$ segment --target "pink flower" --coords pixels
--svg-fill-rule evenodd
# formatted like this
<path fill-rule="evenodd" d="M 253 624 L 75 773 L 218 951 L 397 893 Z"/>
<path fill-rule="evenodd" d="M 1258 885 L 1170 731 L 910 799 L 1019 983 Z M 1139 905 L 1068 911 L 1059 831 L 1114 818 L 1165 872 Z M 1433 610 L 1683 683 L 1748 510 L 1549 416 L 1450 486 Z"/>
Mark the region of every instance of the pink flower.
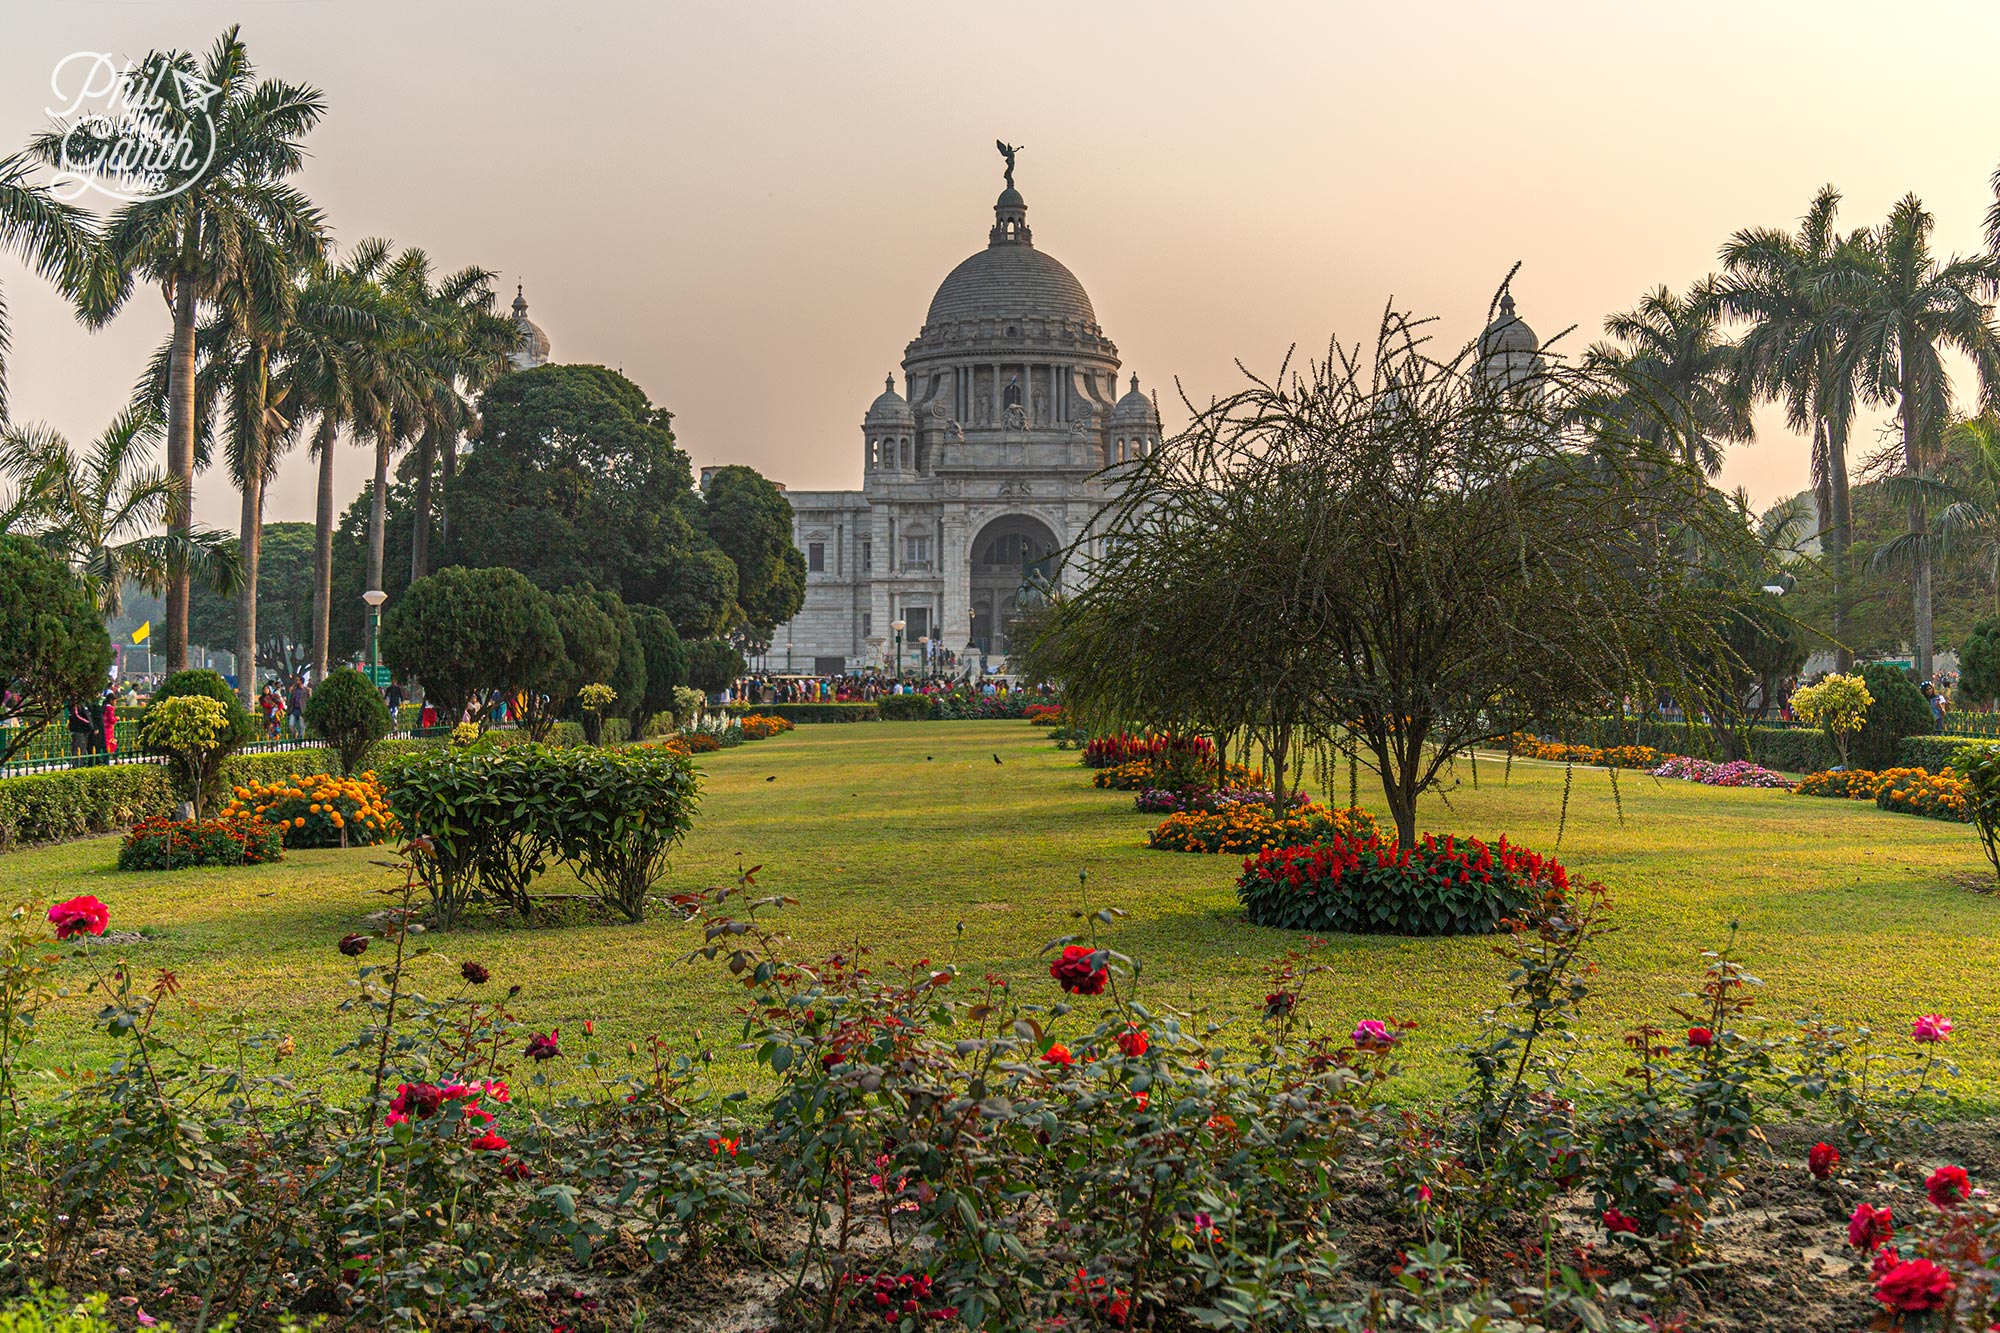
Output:
<path fill-rule="evenodd" d="M 1399 1040 L 1399 1036 L 1391 1031 L 1382 1020 L 1361 1020 L 1356 1024 L 1351 1038 L 1354 1045 L 1362 1050 L 1379 1051 L 1390 1049 Z"/>
<path fill-rule="evenodd" d="M 559 1030 L 554 1028 L 547 1034 L 538 1034 L 532 1037 L 525 1048 L 525 1056 L 539 1063 L 559 1056 L 560 1052 L 557 1039 Z"/>
<path fill-rule="evenodd" d="M 58 940 L 66 940 L 78 934 L 101 936 L 108 926 L 108 908 L 94 896 L 83 895 L 52 906 L 48 913 L 48 919 L 54 927 Z"/>
<path fill-rule="evenodd" d="M 1938 1208 L 1949 1210 L 1964 1202 L 1971 1192 L 1968 1173 L 1961 1167 L 1954 1165 L 1944 1165 L 1933 1172 L 1926 1182 L 1927 1195 Z"/>
<path fill-rule="evenodd" d="M 1893 1240 L 1893 1217 L 1889 1207 L 1875 1208 L 1863 1201 L 1858 1204 L 1850 1219 L 1847 1237 L 1851 1246 L 1871 1252 Z"/>
<path fill-rule="evenodd" d="M 1951 1021 L 1937 1014 L 1919 1016 L 1913 1023 L 1912 1037 L 1916 1042 L 1924 1044 L 1942 1043 L 1947 1039 L 1954 1026 Z"/>

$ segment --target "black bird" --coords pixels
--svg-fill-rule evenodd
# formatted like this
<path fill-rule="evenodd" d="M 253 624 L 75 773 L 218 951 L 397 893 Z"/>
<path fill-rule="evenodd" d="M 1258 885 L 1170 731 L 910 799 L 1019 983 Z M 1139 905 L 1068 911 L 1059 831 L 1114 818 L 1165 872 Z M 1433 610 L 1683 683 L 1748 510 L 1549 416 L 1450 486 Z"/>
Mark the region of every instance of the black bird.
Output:
<path fill-rule="evenodd" d="M 768 782 L 772 782 L 776 781 L 776 775 L 771 775 L 764 779 Z"/>
<path fill-rule="evenodd" d="M 1000 765 L 1003 762 L 997 754 L 992 756 L 996 765 Z"/>
<path fill-rule="evenodd" d="M 926 758 L 927 762 L 933 761 L 933 756 L 927 755 Z"/>

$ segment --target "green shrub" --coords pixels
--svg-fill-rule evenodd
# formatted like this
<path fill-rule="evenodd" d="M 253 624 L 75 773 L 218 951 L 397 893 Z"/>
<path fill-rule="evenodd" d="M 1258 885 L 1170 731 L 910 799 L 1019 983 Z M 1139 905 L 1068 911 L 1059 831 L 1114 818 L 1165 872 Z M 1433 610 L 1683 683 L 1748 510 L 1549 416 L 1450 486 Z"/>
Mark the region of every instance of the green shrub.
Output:
<path fill-rule="evenodd" d="M 436 746 L 424 752 L 402 754 L 382 763 L 377 770 L 406 839 L 428 838 L 431 851 L 416 861 L 431 899 L 435 925 L 444 930 L 455 926 L 468 905 L 492 902 L 524 916 L 533 910 L 532 882 L 544 871 L 554 843 L 554 802 L 558 799 L 559 751 L 547 745 L 523 743 L 500 748 Z"/>
<path fill-rule="evenodd" d="M 700 639 L 688 644 L 688 681 L 690 685 L 712 695 L 728 689 L 748 670 L 743 656 L 733 643 L 719 639 Z"/>
<path fill-rule="evenodd" d="M 553 765 L 555 790 L 542 807 L 552 818 L 554 839 L 579 880 L 597 893 L 600 903 L 634 923 L 643 922 L 652 889 L 667 869 L 667 858 L 689 830 L 698 796 L 698 781 L 687 759 L 654 746 L 614 750 L 580 749 L 561 752 Z"/>
<path fill-rule="evenodd" d="M 1952 766 L 1956 756 L 1968 746 L 1967 738 L 1961 736 L 1939 735 L 1918 735 L 1903 737 L 1896 747 L 1896 767 L 1922 768 L 1932 773 L 1941 773 Z"/>
<path fill-rule="evenodd" d="M 1475 839 L 1438 841 L 1427 834 L 1421 846 L 1400 854 L 1394 843 L 1372 835 L 1365 839 L 1333 839 L 1317 845 L 1272 848 L 1246 862 L 1238 881 L 1238 895 L 1252 924 L 1313 932 L 1381 933 L 1423 936 L 1490 933 L 1548 893 L 1567 893 L 1566 871 L 1554 861 L 1501 841 L 1491 847 Z"/>
<path fill-rule="evenodd" d="M 1752 729 L 1749 758 L 1764 767 L 1788 772 L 1809 773 L 1824 771 L 1838 763 L 1838 754 L 1831 739 L 1823 729 L 1802 727 L 1794 728 L 1760 727 Z"/>
<path fill-rule="evenodd" d="M 850 722 L 877 720 L 880 716 L 879 703 L 855 702 L 730 704 L 728 710 L 731 715 L 740 716 L 752 713 L 782 717 L 795 723 Z"/>
<path fill-rule="evenodd" d="M 76 1301 L 71 1301 L 63 1291 L 39 1291 L 22 1299 L 6 1301 L 0 1308 L 0 1333 L 117 1333 L 118 1326 L 107 1314 L 108 1298 L 100 1292 Z"/>
<path fill-rule="evenodd" d="M 2000 617 L 1988 616 L 1977 620 L 1958 645 L 1959 679 L 1957 686 L 1957 702 L 1962 706 L 1983 706 L 2000 697 Z"/>
<path fill-rule="evenodd" d="M 146 818 L 172 814 L 177 800 L 170 775 L 161 764 L 126 764 L 57 771 L 0 779 L 0 850 L 114 831 Z"/>
<path fill-rule="evenodd" d="M 1875 663 L 1864 668 L 1861 673 L 1872 699 L 1863 725 L 1850 744 L 1849 753 L 1853 767 L 1879 771 L 1895 767 L 1899 744 L 1905 737 L 1934 735 L 1938 722 L 1931 706 L 1901 668 L 1889 663 Z"/>
<path fill-rule="evenodd" d="M 259 738 L 259 725 L 221 675 L 211 670 L 189 669 L 168 675 L 138 717 L 142 742 L 146 717 L 160 704 L 172 698 L 193 697 L 214 699 L 223 705 L 225 721 L 212 746 L 193 757 L 198 761 L 190 771 L 199 776 L 182 789 L 182 798 L 193 802 L 198 812 L 213 805 L 220 796 L 220 768 L 235 751 Z M 167 753 L 154 748 L 148 753 Z"/>
<path fill-rule="evenodd" d="M 68 568 L 24 536 L 0 536 L 0 725 L 18 721 L 22 725 L 0 732 L 0 759 L 21 751 L 47 726 L 63 727 L 63 708 L 72 700 L 94 696 L 104 688 L 112 653 L 101 619 Z"/>
<path fill-rule="evenodd" d="M 357 670 L 345 667 L 332 671 L 307 700 L 304 711 L 306 724 L 313 736 L 326 742 L 333 752 L 342 774 L 353 774 L 364 768 L 372 746 L 387 736 L 392 726 L 387 707 L 375 686 Z"/>
<path fill-rule="evenodd" d="M 283 829 L 253 817 L 234 816 L 214 819 L 176 821 L 163 818 L 146 819 L 130 831 L 118 854 L 117 868 L 122 871 L 160 871 L 205 866 L 257 865 L 283 860 Z"/>
<path fill-rule="evenodd" d="M 937 711 L 933 700 L 928 696 L 920 694 L 885 695 L 876 702 L 878 714 L 883 720 L 930 720 Z"/>

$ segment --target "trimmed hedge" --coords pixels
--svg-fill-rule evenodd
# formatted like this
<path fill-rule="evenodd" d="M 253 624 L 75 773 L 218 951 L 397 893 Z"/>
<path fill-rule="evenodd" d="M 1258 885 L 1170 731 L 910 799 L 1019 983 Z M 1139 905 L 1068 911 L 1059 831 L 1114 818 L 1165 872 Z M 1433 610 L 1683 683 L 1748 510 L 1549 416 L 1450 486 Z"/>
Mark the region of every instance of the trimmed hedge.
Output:
<path fill-rule="evenodd" d="M 1555 735 L 1566 743 L 1585 744 L 1599 749 L 1633 744 L 1654 748 L 1665 753 L 1712 759 L 1747 758 L 1767 768 L 1800 773 L 1820 772 L 1839 763 L 1838 755 L 1829 737 L 1821 729 L 1754 726 L 1749 729 L 1748 754 L 1731 754 L 1731 745 L 1718 743 L 1715 732 L 1707 726 L 1653 719 L 1637 721 L 1593 717 L 1556 730 Z"/>
<path fill-rule="evenodd" d="M 773 703 L 759 704 L 737 703 L 730 704 L 727 711 L 734 717 L 753 713 L 781 717 L 796 723 L 851 722 L 877 720 L 881 714 L 877 703 L 853 702 L 822 702 L 818 703 Z"/>
<path fill-rule="evenodd" d="M 1951 735 L 1916 735 L 1903 737 L 1898 743 L 1896 751 L 1896 767 L 1921 768 L 1934 774 L 1941 773 L 1947 768 L 1958 751 L 1966 746 L 1981 744 L 1979 738 Z"/>
<path fill-rule="evenodd" d="M 930 720 L 938 710 L 934 700 L 928 696 L 919 694 L 886 695 L 877 700 L 876 705 L 880 717 L 885 720 Z"/>
<path fill-rule="evenodd" d="M 145 819 L 171 817 L 178 806 L 169 772 L 162 764 L 123 764 L 57 771 L 0 779 L 0 850 L 90 835 L 122 831 Z M 330 768 L 325 750 L 313 749 L 233 756 L 222 766 L 221 783 L 226 787 L 252 780 L 271 781 L 295 773 L 322 773 Z"/>

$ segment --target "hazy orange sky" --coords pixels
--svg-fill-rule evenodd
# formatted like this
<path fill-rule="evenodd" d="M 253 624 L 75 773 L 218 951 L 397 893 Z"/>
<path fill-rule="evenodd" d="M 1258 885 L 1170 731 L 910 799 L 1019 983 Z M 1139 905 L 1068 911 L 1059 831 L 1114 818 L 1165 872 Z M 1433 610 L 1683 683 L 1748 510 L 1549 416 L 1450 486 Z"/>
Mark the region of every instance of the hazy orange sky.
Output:
<path fill-rule="evenodd" d="M 331 104 L 302 180 L 344 244 L 377 235 L 426 248 L 440 265 L 484 264 L 525 287 L 558 359 L 618 366 L 675 415 L 678 438 L 697 463 L 747 462 L 797 489 L 860 484 L 859 420 L 952 264 L 983 245 L 1001 175 L 994 138 L 1025 145 L 1017 175 L 1038 244 L 1077 272 L 1124 360 L 1171 410 L 1175 378 L 1197 399 L 1233 383 L 1232 359 L 1270 369 L 1289 346 L 1363 337 L 1389 297 L 1470 337 L 1512 262 L 1522 317 L 1545 336 L 1574 324 L 1577 349 L 1648 287 L 1698 279 L 1734 228 L 1792 224 L 1823 181 L 1846 191 L 1845 224 L 1872 223 L 1911 190 L 1938 214 L 1940 249 L 1974 249 L 2000 147 L 1984 54 L 2000 48 L 2000 5 L 1743 1 L 1653 6 L 1603 4 L 1065 3 L 547 3 L 327 0 L 0 0 L 0 150 L 44 125 L 52 67 L 68 53 L 206 45 L 238 21 L 263 72 L 320 86 Z M 0 257 L 16 337 L 10 376 L 14 414 L 88 439 L 113 415 L 168 324 L 161 302 L 147 294 L 109 330 L 91 336 L 13 257 Z M 1805 445 L 1766 412 L 1757 443 L 1734 451 L 1721 480 L 1765 503 L 1804 487 Z M 301 452 L 270 494 L 271 519 L 310 518 L 312 470 Z M 198 483 L 198 516 L 233 528 L 237 503 L 214 472 Z M 344 450 L 342 505 L 362 486 L 367 455 Z"/>

